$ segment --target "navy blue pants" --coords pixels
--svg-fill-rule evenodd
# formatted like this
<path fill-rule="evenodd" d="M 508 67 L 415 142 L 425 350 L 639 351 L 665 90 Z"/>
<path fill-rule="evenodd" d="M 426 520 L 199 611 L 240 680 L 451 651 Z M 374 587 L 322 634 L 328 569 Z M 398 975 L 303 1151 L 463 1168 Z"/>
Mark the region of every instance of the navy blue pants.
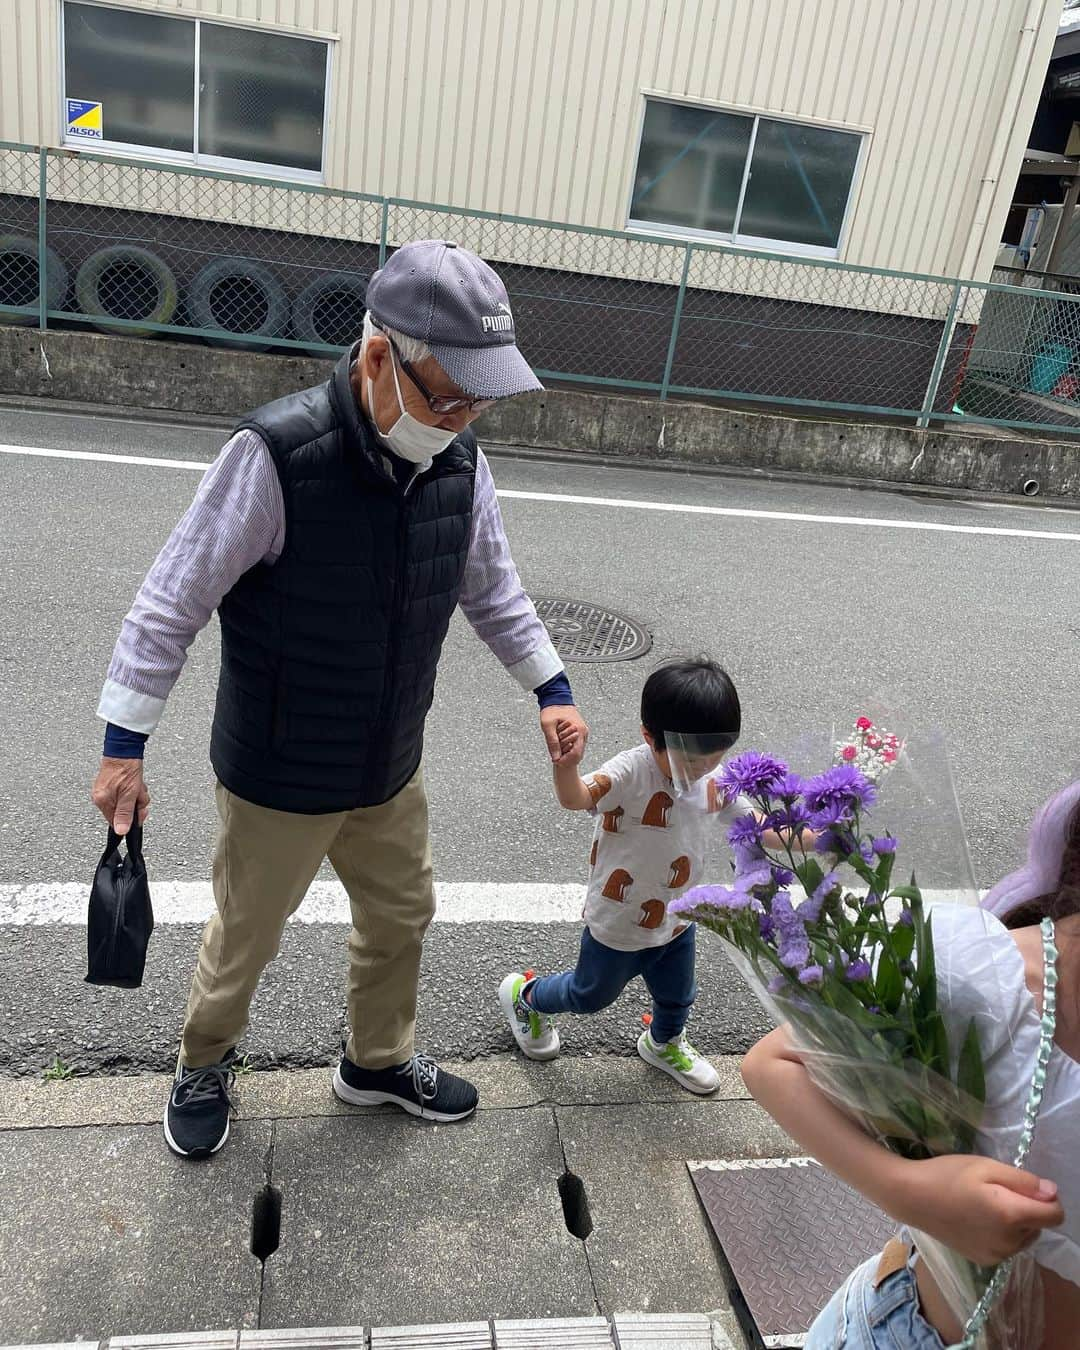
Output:
<path fill-rule="evenodd" d="M 583 930 L 578 961 L 575 969 L 536 979 L 529 991 L 529 1001 L 538 1013 L 551 1014 L 567 1011 L 579 1014 L 595 1013 L 612 1004 L 630 981 L 640 975 L 651 993 L 653 1001 L 653 1020 L 650 1030 L 653 1040 L 660 1045 L 676 1039 L 683 1030 L 696 995 L 695 968 L 695 926 L 691 925 L 686 932 L 662 946 L 630 951 L 615 950 L 594 939 L 587 927 Z"/>

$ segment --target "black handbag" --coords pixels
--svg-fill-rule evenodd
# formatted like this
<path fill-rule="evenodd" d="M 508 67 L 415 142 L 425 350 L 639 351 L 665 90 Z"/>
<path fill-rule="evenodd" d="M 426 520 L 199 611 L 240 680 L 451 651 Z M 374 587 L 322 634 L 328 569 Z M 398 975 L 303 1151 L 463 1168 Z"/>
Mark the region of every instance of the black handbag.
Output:
<path fill-rule="evenodd" d="M 121 838 L 110 826 L 106 846 L 96 870 L 90 895 L 87 920 L 88 970 L 85 981 L 92 984 L 136 988 L 141 985 L 149 940 L 155 925 L 147 876 L 142 853 L 142 827 L 134 821 L 126 837 L 126 856 L 120 857 Z"/>

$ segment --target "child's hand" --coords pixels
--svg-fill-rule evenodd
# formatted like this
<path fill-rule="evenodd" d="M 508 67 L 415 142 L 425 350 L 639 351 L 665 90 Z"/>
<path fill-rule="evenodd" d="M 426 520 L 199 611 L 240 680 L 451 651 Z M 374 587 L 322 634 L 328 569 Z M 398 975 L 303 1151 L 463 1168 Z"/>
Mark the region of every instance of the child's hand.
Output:
<path fill-rule="evenodd" d="M 556 734 L 558 738 L 560 757 L 560 764 L 575 765 L 580 764 L 584 756 L 585 748 L 585 738 L 582 734 L 581 729 L 575 723 L 562 719 L 556 723 Z"/>
<path fill-rule="evenodd" d="M 1034 1241 L 1043 1229 L 1059 1226 L 1065 1219 L 1055 1185 L 1028 1172 L 976 1155 L 950 1155 L 912 1163 L 908 1169 L 911 1183 L 906 1196 L 912 1222 L 980 1266 L 992 1266 L 1014 1255 Z"/>

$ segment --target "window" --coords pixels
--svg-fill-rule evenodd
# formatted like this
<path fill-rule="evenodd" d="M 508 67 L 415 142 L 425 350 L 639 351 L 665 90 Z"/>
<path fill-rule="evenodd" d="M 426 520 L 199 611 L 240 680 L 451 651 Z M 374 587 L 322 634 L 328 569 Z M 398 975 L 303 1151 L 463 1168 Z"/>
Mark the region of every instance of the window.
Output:
<path fill-rule="evenodd" d="M 630 225 L 721 237 L 740 243 L 776 245 L 788 251 L 817 256 L 837 257 L 862 143 L 861 134 L 771 118 L 648 99 L 629 216 Z"/>
<path fill-rule="evenodd" d="M 302 178 L 322 178 L 323 132 L 329 51 L 327 42 L 266 31 L 64 0 L 64 143 L 86 146 L 87 142 L 213 166 L 262 169 Z"/>

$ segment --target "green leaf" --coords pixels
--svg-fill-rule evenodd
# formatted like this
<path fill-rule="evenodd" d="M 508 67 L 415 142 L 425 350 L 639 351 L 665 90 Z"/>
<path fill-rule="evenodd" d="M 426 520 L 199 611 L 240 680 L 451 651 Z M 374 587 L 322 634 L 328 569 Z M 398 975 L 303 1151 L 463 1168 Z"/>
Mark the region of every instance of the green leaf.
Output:
<path fill-rule="evenodd" d="M 921 903 L 922 897 L 920 889 L 916 884 L 894 887 L 889 894 L 890 898 L 901 898 L 913 902 L 917 902 Z"/>
<path fill-rule="evenodd" d="M 908 960 L 912 955 L 914 949 L 916 937 L 914 927 L 898 924 L 892 928 L 891 937 L 892 950 L 899 961 Z"/>
<path fill-rule="evenodd" d="M 824 872 L 816 859 L 808 859 L 796 868 L 796 873 L 807 895 L 812 894 L 824 878 Z"/>
<path fill-rule="evenodd" d="M 986 1085 L 983 1058 L 974 1017 L 970 1022 L 960 1050 L 957 1077 L 957 1086 L 966 1096 L 982 1105 L 986 1099 Z"/>
<path fill-rule="evenodd" d="M 900 1004 L 903 993 L 903 979 L 897 963 L 889 952 L 883 952 L 879 960 L 875 987 L 878 1003 L 890 1013 L 895 1013 Z"/>

